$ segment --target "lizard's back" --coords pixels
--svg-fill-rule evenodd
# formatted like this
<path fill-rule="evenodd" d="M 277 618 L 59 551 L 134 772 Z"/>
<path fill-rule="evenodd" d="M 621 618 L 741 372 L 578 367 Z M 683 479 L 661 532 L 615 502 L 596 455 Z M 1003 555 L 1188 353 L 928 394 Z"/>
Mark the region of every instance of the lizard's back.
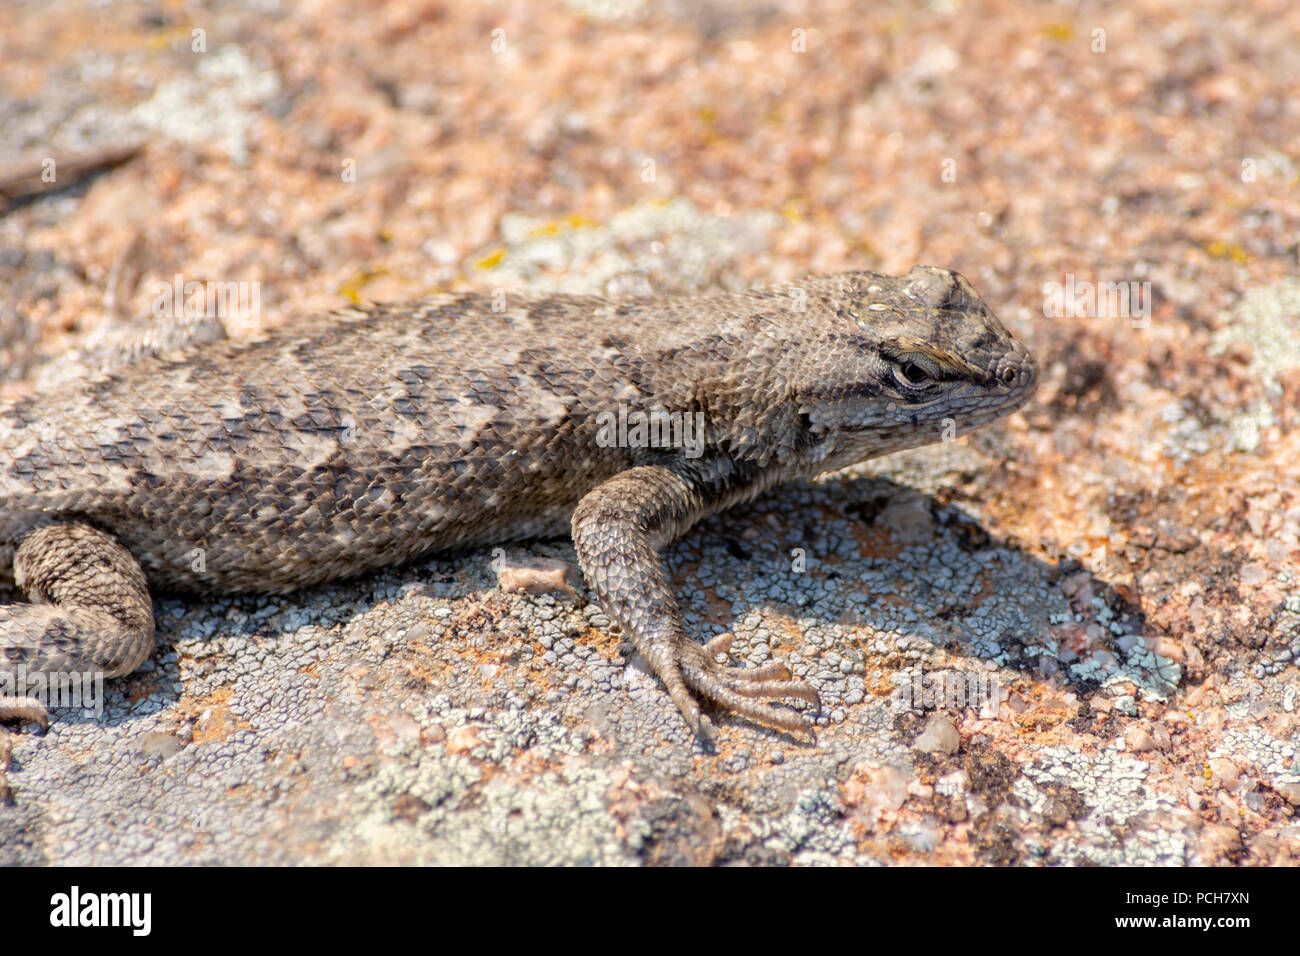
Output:
<path fill-rule="evenodd" d="M 654 372 L 642 345 L 655 338 L 655 351 L 690 331 L 654 312 L 587 296 L 524 300 L 502 313 L 480 296 L 434 296 L 412 307 L 346 310 L 270 332 L 253 341 L 213 343 L 174 354 L 148 357 L 111 374 L 0 410 L 0 548 L 9 547 L 36 523 L 74 517 L 111 532 L 137 557 L 154 587 L 186 591 L 285 590 L 393 564 L 436 550 L 562 533 L 581 494 L 632 462 L 632 452 L 596 443 L 596 417 L 620 401 L 636 403 Z"/>

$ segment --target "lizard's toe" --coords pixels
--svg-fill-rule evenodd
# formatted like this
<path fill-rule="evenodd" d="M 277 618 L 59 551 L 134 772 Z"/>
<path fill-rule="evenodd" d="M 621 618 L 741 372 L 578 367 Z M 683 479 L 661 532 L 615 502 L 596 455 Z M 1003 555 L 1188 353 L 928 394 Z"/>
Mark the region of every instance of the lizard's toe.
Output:
<path fill-rule="evenodd" d="M 811 723 L 794 711 L 774 706 L 766 701 L 800 700 L 820 710 L 820 699 L 816 690 L 808 683 L 793 679 L 788 669 L 778 662 L 770 662 L 756 668 L 726 667 L 713 660 L 714 653 L 724 653 L 731 643 L 729 635 L 723 635 L 726 639 L 716 638 L 696 653 L 688 653 L 681 669 L 683 680 L 699 695 L 739 715 L 759 723 L 811 738 L 815 735 Z"/>
<path fill-rule="evenodd" d="M 816 690 L 806 682 L 794 680 L 753 680 L 728 680 L 727 685 L 736 693 L 744 697 L 757 699 L 780 700 L 792 698 L 807 702 L 815 711 L 820 709 L 820 698 Z"/>
<path fill-rule="evenodd" d="M 751 682 L 792 681 L 792 675 L 788 667 L 778 661 L 772 661 L 757 667 L 724 667 L 720 670 L 730 680 L 741 682 Z"/>
<path fill-rule="evenodd" d="M 0 720 L 27 720 L 39 724 L 43 730 L 48 729 L 49 723 L 47 710 L 39 701 L 32 697 L 6 696 L 0 696 Z"/>
<path fill-rule="evenodd" d="M 724 666 L 717 668 L 728 684 L 735 686 L 738 692 L 746 696 L 776 698 L 794 695 L 820 708 L 820 700 L 815 690 L 807 683 L 793 680 L 793 675 L 787 666 L 779 661 L 770 661 L 756 667 L 744 667 Z M 719 655 L 727 656 L 734 639 L 730 633 L 724 633 L 709 641 L 703 648 L 705 654 L 716 664 L 721 664 L 716 660 Z M 758 692 L 752 688 L 742 688 L 742 684 L 760 684 L 765 686 L 765 692 Z M 784 681 L 788 686 L 782 690 L 774 685 Z"/>
<path fill-rule="evenodd" d="M 12 791 L 8 781 L 8 771 L 10 767 L 12 748 L 11 744 L 12 733 L 0 727 L 0 806 L 9 806 L 13 804 Z M 0 698 L 0 703 L 4 700 L 10 700 L 14 698 Z"/>
<path fill-rule="evenodd" d="M 687 685 L 680 668 L 675 667 L 661 676 L 670 697 L 678 708 L 689 728 L 708 750 L 713 744 L 712 726 L 702 711 Z"/>

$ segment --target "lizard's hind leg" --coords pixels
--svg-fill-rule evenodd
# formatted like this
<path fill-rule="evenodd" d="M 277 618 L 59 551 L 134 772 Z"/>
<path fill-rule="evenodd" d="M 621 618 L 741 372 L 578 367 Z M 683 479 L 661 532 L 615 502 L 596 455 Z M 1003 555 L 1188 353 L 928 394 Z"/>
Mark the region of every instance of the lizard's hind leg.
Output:
<path fill-rule="evenodd" d="M 16 680 L 20 668 L 29 677 L 41 675 L 49 682 L 76 673 L 81 679 L 119 676 L 135 670 L 151 653 L 154 642 L 153 608 L 143 571 L 127 549 L 108 534 L 84 524 L 66 523 L 42 526 L 30 532 L 15 550 L 13 571 L 15 584 L 29 596 L 31 604 L 0 605 L 0 719 L 24 718 L 46 723 L 45 707 L 34 698 L 22 696 Z"/>

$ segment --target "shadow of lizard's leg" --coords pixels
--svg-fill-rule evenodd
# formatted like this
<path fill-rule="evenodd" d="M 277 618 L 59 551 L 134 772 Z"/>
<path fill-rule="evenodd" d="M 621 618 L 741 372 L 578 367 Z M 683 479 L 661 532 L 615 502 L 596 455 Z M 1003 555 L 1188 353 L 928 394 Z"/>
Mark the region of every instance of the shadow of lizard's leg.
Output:
<path fill-rule="evenodd" d="M 109 677 L 121 676 L 135 670 L 152 652 L 154 641 L 154 615 L 144 573 L 130 553 L 110 535 L 86 525 L 67 523 L 43 526 L 30 532 L 17 547 L 13 560 L 14 583 L 30 597 L 31 604 L 0 605 L 0 676 L 14 677 L 20 665 L 27 675 L 44 674 L 48 680 L 58 672 Z M 0 719 L 24 718 L 46 723 L 46 709 L 32 697 L 0 696 Z"/>
<path fill-rule="evenodd" d="M 812 725 L 792 711 L 774 707 L 763 701 L 795 698 L 819 707 L 819 697 L 812 686 L 793 679 L 784 665 L 774 662 L 752 669 L 720 666 L 712 657 L 727 650 L 731 639 L 720 637 L 704 648 L 686 637 L 679 606 L 670 586 L 660 550 L 711 510 L 704 494 L 690 479 L 662 466 L 642 466 L 622 472 L 593 489 L 579 502 L 572 519 L 572 536 L 583 573 L 607 613 L 621 626 L 661 679 L 691 728 L 705 741 L 711 740 L 710 728 L 690 690 L 753 721 L 812 737 Z"/>

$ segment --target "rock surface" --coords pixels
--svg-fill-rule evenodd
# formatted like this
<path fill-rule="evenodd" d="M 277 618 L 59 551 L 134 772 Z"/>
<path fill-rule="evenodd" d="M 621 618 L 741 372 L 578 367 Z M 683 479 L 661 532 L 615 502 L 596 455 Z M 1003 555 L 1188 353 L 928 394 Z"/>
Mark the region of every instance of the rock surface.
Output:
<path fill-rule="evenodd" d="M 919 261 L 959 269 L 1041 360 L 1044 385 L 1028 412 L 970 439 L 897 457 L 768 497 L 708 521 L 669 552 L 695 635 L 735 634 L 734 654 L 755 663 L 781 655 L 818 686 L 826 704 L 817 747 L 722 718 L 716 755 L 696 750 L 667 698 L 580 587 L 575 595 L 501 592 L 489 549 L 288 597 L 159 603 L 159 648 L 143 671 L 108 685 L 101 717 L 62 709 L 48 735 L 14 737 L 10 804 L 0 806 L 0 863 L 602 863 L 1277 864 L 1300 858 L 1300 283 L 1295 238 L 1300 232 L 1300 9 L 1257 1 L 1200 13 L 1153 0 L 1100 11 L 1000 0 L 907 11 L 850 4 L 590 3 L 334 3 L 183 8 L 53 1 L 0 8 L 0 395 L 30 391 L 52 357 L 92 344 L 105 325 L 145 322 L 180 281 L 247 283 L 226 316 L 235 333 L 359 299 L 398 299 L 441 288 L 599 290 L 613 283 L 680 293 L 859 267 L 898 273 Z M 525 549 L 552 569 L 574 560 L 565 541 Z M 31 174 L 54 159 L 54 184 Z"/>

